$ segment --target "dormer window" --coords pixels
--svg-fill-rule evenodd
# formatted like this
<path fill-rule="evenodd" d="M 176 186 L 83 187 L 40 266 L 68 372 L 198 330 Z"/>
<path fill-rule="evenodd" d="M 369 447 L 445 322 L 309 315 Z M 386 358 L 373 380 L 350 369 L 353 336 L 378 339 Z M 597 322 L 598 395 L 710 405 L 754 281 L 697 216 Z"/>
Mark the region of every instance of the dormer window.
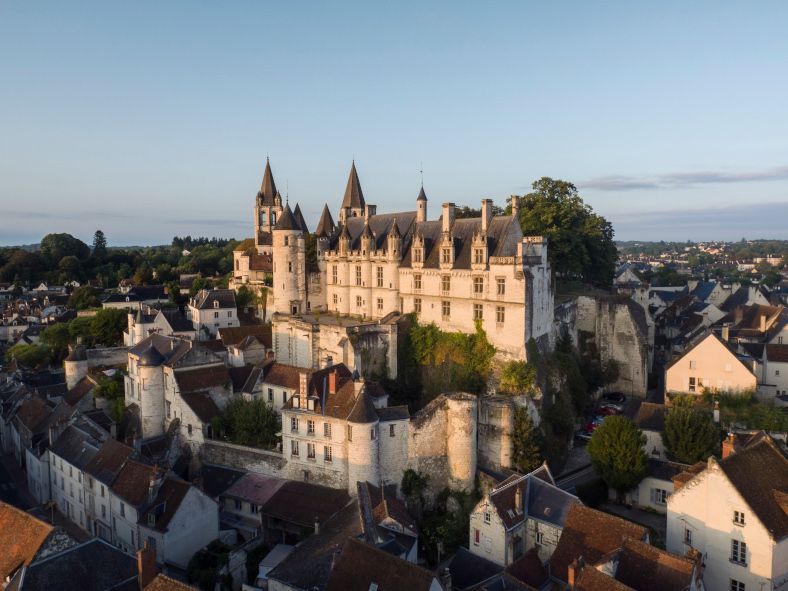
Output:
<path fill-rule="evenodd" d="M 477 264 L 484 264 L 484 250 L 480 248 L 475 248 L 474 251 L 474 263 Z"/>
<path fill-rule="evenodd" d="M 214 300 L 213 303 L 213 307 L 218 309 L 219 307 L 219 302 L 218 300 Z"/>
<path fill-rule="evenodd" d="M 449 248 L 443 248 L 442 251 L 442 263 L 446 264 L 450 264 L 452 262 L 451 259 L 451 249 Z"/>
<path fill-rule="evenodd" d="M 414 251 L 413 258 L 413 262 L 418 263 L 422 263 L 423 259 L 423 252 L 421 248 L 415 248 Z"/>

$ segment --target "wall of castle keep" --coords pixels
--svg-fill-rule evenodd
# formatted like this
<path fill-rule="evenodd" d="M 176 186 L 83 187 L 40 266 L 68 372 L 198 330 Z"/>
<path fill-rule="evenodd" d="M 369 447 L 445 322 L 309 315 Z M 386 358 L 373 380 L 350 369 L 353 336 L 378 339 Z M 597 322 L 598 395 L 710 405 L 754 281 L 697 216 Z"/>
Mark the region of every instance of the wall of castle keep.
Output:
<path fill-rule="evenodd" d="M 241 470 L 245 470 L 267 476 L 286 477 L 286 461 L 282 454 L 278 452 L 249 447 L 211 440 L 207 440 L 202 447 L 202 458 L 203 463 L 225 466 Z"/>
<path fill-rule="evenodd" d="M 494 471 L 500 471 L 507 468 L 512 468 L 512 449 L 513 445 L 512 436 L 516 408 L 521 407 L 526 409 L 535 425 L 539 425 L 540 419 L 539 412 L 532 400 L 527 396 L 497 396 L 481 397 L 479 400 L 477 438 L 478 466 Z"/>

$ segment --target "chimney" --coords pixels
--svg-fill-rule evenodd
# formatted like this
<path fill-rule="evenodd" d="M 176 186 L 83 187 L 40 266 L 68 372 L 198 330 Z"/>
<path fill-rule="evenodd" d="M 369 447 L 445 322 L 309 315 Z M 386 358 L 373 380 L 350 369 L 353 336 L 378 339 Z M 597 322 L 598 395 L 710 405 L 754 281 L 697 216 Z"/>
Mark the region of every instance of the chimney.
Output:
<path fill-rule="evenodd" d="M 455 214 L 455 204 L 450 202 L 442 204 L 442 232 L 447 233 L 449 232 L 454 222 Z"/>
<path fill-rule="evenodd" d="M 157 576 L 156 559 L 156 552 L 154 548 L 150 546 L 146 539 L 143 548 L 137 551 L 137 557 L 138 579 L 140 590 L 143 591 L 153 580 Z"/>
<path fill-rule="evenodd" d="M 299 377 L 299 392 L 302 396 L 307 397 L 307 392 L 308 376 L 307 372 L 300 372 Z"/>
<path fill-rule="evenodd" d="M 154 466 L 153 472 L 151 474 L 149 482 L 148 503 L 153 503 L 155 500 L 160 488 L 162 481 L 162 477 L 158 467 Z"/>
<path fill-rule="evenodd" d="M 765 314 L 761 314 L 760 317 L 760 331 L 762 332 L 766 332 L 766 322 L 767 318 Z"/>
<path fill-rule="evenodd" d="M 575 588 L 575 581 L 577 577 L 582 569 L 584 565 L 584 561 L 582 557 L 577 558 L 570 563 L 568 567 L 567 576 L 567 582 L 570 590 Z"/>
<path fill-rule="evenodd" d="M 329 394 L 335 394 L 337 386 L 337 373 L 335 369 L 328 374 L 328 390 Z"/>
<path fill-rule="evenodd" d="M 730 456 L 736 453 L 736 437 L 733 433 L 729 433 L 726 439 L 722 443 L 722 459 L 725 459 Z"/>
<path fill-rule="evenodd" d="M 370 219 L 368 218 L 376 215 L 376 205 L 365 204 L 364 215 L 365 219 Z"/>
<path fill-rule="evenodd" d="M 515 498 L 514 502 L 515 504 L 515 508 L 517 512 L 522 512 L 522 495 L 521 486 L 517 485 L 515 492 Z"/>
<path fill-rule="evenodd" d="M 481 204 L 481 211 L 482 233 L 486 235 L 490 222 L 492 218 L 492 209 L 493 203 L 491 199 L 482 199 Z"/>
<path fill-rule="evenodd" d="M 443 588 L 447 591 L 451 591 L 452 587 L 452 579 L 450 570 L 447 566 L 443 571 L 440 577 L 440 582 Z"/>
<path fill-rule="evenodd" d="M 729 323 L 725 323 L 722 328 L 722 332 L 721 336 L 723 341 L 729 341 L 729 333 L 730 325 Z"/>
<path fill-rule="evenodd" d="M 511 213 L 514 218 L 519 220 L 520 208 L 520 200 L 518 196 L 512 194 L 511 199 Z"/>
<path fill-rule="evenodd" d="M 735 323 L 738 325 L 742 321 L 743 317 L 743 309 L 741 306 L 737 306 L 735 309 L 734 315 L 735 319 Z"/>
<path fill-rule="evenodd" d="M 713 412 L 713 419 L 715 423 L 715 424 L 719 425 L 720 420 L 720 416 L 719 401 L 715 401 L 714 403 Z"/>
<path fill-rule="evenodd" d="M 315 535 L 319 535 L 320 531 L 320 522 L 319 517 L 316 516 L 314 519 L 314 533 Z"/>

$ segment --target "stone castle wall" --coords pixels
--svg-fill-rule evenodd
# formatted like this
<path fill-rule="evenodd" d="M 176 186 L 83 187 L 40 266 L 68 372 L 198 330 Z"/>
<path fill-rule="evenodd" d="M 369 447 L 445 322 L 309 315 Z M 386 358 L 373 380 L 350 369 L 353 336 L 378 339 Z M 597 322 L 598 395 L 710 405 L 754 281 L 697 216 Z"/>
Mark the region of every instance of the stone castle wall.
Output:
<path fill-rule="evenodd" d="M 225 466 L 241 470 L 245 470 L 263 475 L 286 478 L 286 460 L 280 452 L 266 450 L 211 440 L 206 440 L 202 447 L 202 459 L 203 463 Z"/>

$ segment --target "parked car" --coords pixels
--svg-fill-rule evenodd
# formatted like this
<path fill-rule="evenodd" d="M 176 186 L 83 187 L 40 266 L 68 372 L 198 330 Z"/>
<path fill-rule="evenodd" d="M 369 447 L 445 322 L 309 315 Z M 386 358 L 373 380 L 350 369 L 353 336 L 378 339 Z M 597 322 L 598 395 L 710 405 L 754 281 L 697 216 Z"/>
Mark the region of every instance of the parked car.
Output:
<path fill-rule="evenodd" d="M 623 393 L 617 392 L 610 392 L 612 393 L 607 393 L 602 396 L 601 401 L 604 403 L 614 403 L 623 405 L 626 401 L 626 397 Z"/>
<path fill-rule="evenodd" d="M 590 440 L 593 434 L 593 431 L 581 430 L 579 430 L 575 432 L 575 438 L 583 441 L 586 442 Z"/>
<path fill-rule="evenodd" d="M 616 415 L 621 414 L 622 410 L 624 410 L 617 405 L 613 404 L 604 404 L 596 408 L 595 413 L 597 415 L 605 416 Z"/>

